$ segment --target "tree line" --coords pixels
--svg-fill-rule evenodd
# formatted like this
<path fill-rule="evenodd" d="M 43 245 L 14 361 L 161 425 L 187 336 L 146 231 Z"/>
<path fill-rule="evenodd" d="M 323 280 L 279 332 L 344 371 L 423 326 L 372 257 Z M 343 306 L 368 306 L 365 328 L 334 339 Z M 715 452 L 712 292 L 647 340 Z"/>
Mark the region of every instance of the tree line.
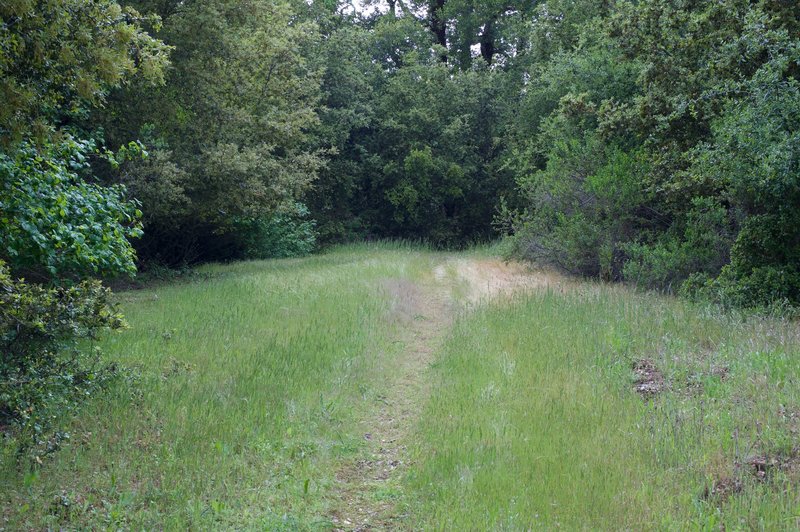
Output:
<path fill-rule="evenodd" d="M 0 4 L 0 290 L 3 357 L 0 423 L 46 434 L 38 412 L 54 385 L 77 395 L 104 380 L 76 341 L 123 325 L 106 289 L 92 280 L 133 273 L 139 265 L 178 266 L 202 261 L 294 256 L 334 243 L 375 238 L 413 239 L 450 249 L 505 236 L 514 255 L 578 275 L 628 283 L 742 307 L 794 306 L 800 301 L 800 4 L 786 0 L 538 0 L 369 0 L 365 11 L 346 1 L 260 0 L 13 0 Z M 20 383 L 49 382 L 33 390 Z M 66 351 L 75 363 L 64 369 Z"/>

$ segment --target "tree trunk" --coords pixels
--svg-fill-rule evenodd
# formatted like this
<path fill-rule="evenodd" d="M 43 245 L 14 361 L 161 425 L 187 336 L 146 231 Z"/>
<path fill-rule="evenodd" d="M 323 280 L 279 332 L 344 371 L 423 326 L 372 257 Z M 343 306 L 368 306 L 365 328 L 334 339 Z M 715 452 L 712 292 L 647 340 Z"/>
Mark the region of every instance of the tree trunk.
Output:
<path fill-rule="evenodd" d="M 488 65 L 492 64 L 494 56 L 496 52 L 495 43 L 494 26 L 495 20 L 490 20 L 485 25 L 480 36 L 480 47 L 481 55 Z"/>
<path fill-rule="evenodd" d="M 437 43 L 447 49 L 446 21 L 444 12 L 444 8 L 446 0 L 432 0 L 430 7 L 430 11 L 429 15 L 430 21 L 430 28 L 434 35 Z M 441 60 L 446 63 L 447 60 L 447 52 L 441 54 Z"/>

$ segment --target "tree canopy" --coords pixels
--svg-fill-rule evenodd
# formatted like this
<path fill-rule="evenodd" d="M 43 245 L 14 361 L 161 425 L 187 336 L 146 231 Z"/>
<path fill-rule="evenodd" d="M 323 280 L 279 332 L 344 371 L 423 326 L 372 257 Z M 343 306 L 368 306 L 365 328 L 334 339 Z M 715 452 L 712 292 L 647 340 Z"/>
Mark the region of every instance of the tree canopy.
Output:
<path fill-rule="evenodd" d="M 0 111 L 6 212 L 22 212 L 28 204 L 40 205 L 26 216 L 6 216 L 3 259 L 52 272 L 69 264 L 96 275 L 132 268 L 134 245 L 140 263 L 185 264 L 200 261 L 272 256 L 363 238 L 406 238 L 451 248 L 509 235 L 518 255 L 572 272 L 745 305 L 799 300 L 797 124 L 800 10 L 795 3 L 771 0 L 712 3 L 683 0 L 550 0 L 528 1 L 418 0 L 364 1 L 362 11 L 343 1 L 260 0 L 158 1 L 63 0 L 48 2 L 20 0 L 0 6 L 0 92 L 7 103 Z M 69 258 L 87 228 L 98 228 L 85 236 L 105 249 L 107 260 Z M 101 201 L 114 206 L 81 219 L 81 201 Z M 62 239 L 45 250 L 37 240 L 51 233 Z M 82 197 L 61 217 L 63 200 Z M 52 182 L 49 199 L 35 191 Z M 112 233 L 120 245 L 100 245 Z"/>

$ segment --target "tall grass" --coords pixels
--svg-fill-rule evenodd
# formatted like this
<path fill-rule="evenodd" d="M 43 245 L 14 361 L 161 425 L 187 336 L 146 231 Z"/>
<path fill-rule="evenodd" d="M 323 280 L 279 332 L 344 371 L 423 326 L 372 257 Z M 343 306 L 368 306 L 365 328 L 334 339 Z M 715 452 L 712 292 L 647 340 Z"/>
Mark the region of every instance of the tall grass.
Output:
<path fill-rule="evenodd" d="M 796 323 L 732 316 L 670 299 L 599 286 L 586 286 L 573 292 L 536 292 L 499 305 L 486 305 L 459 320 L 437 362 L 433 393 L 421 417 L 415 452 L 416 465 L 407 482 L 417 528 L 518 530 L 541 529 L 718 529 L 723 522 L 728 528 L 795 529 L 800 523 L 797 458 L 800 352 Z M 649 401 L 634 391 L 634 363 L 649 358 L 664 374 L 665 390 Z M 756 457 L 774 461 L 763 476 L 751 462 Z"/>
<path fill-rule="evenodd" d="M 6 456 L 2 469 L 4 515 L 10 528 L 80 527 L 153 529 L 298 528 L 325 526 L 326 507 L 338 459 L 358 450 L 359 435 L 353 433 L 354 420 L 373 398 L 372 380 L 393 350 L 386 303 L 379 289 L 380 280 L 389 277 L 413 277 L 425 257 L 409 250 L 387 246 L 361 246 L 303 260 L 256 262 L 204 268 L 211 280 L 121 294 L 131 330 L 107 339 L 104 346 L 108 357 L 131 369 L 137 377 L 102 399 L 92 402 L 71 428 L 71 443 L 34 470 L 22 471 Z"/>
<path fill-rule="evenodd" d="M 717 309 L 612 287 L 576 283 L 568 288 L 537 291 L 468 308 L 456 321 L 431 369 L 418 377 L 432 380 L 412 403 L 425 405 L 415 426 L 403 485 L 388 487 L 404 513 L 392 522 L 429 530 L 628 529 L 795 529 L 800 528 L 800 336 L 796 322 L 720 313 Z M 119 295 L 132 329 L 104 340 L 106 356 L 128 368 L 128 379 L 106 396 L 92 400 L 71 425 L 69 443 L 32 468 L 19 464 L 7 453 L 0 455 L 0 529 L 232 529 L 263 530 L 330 529 L 337 499 L 336 471 L 369 455 L 358 428 L 379 410 L 383 384 L 392 380 L 403 348 L 404 320 L 396 318 L 387 289 L 423 279 L 453 258 L 404 244 L 382 243 L 337 248 L 324 255 L 301 259 L 207 266 L 204 281 L 160 286 Z M 635 391 L 635 364 L 646 359 L 664 383 L 653 398 L 642 397 Z M 466 297 L 467 285 L 442 278 L 456 297 Z M 461 257 L 483 258 L 489 250 L 478 248 Z"/>

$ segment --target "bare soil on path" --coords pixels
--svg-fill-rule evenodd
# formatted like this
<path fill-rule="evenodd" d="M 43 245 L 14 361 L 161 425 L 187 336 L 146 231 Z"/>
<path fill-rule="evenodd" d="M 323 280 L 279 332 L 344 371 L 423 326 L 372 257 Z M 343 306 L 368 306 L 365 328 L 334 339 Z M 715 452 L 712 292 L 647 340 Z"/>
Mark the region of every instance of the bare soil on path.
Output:
<path fill-rule="evenodd" d="M 402 507 L 402 478 L 410 466 L 408 449 L 409 439 L 429 395 L 429 368 L 457 314 L 483 302 L 511 295 L 515 292 L 562 285 L 558 276 L 531 271 L 521 264 L 503 262 L 495 259 L 445 258 L 435 265 L 430 275 L 418 283 L 395 279 L 386 280 L 382 287 L 392 302 L 391 315 L 399 324 L 400 335 L 396 341 L 404 344 L 388 372 L 387 381 L 372 409 L 361 422 L 366 448 L 358 457 L 342 464 L 336 475 L 336 491 L 334 508 L 330 516 L 336 530 L 393 530 L 409 528 L 407 509 Z"/>

